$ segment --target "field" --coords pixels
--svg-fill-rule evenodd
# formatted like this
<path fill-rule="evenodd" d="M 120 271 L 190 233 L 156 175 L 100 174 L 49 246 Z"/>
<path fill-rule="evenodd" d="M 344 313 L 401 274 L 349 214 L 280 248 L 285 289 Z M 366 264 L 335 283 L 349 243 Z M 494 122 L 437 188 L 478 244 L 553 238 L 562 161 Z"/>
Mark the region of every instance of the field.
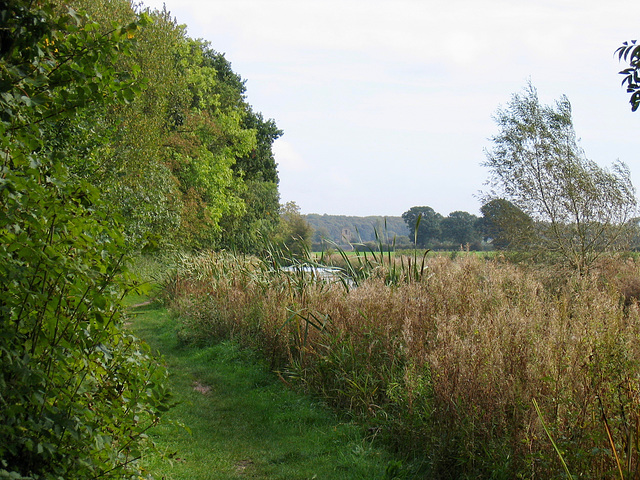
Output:
<path fill-rule="evenodd" d="M 400 259 L 382 255 L 365 260 L 341 254 L 336 261 L 351 263 L 351 279 L 322 279 L 308 272 L 283 272 L 269 262 L 217 253 L 184 258 L 165 282 L 165 297 L 182 322 L 177 336 L 186 343 L 232 340 L 263 353 L 270 365 L 292 388 L 317 395 L 364 426 L 372 439 L 421 467 L 418 478 L 584 478 L 639 478 L 640 414 L 640 318 L 636 301 L 640 292 L 640 264 L 632 258 L 608 258 L 582 277 L 550 266 L 518 265 L 498 257 L 489 260 L 473 255 L 408 256 Z"/>

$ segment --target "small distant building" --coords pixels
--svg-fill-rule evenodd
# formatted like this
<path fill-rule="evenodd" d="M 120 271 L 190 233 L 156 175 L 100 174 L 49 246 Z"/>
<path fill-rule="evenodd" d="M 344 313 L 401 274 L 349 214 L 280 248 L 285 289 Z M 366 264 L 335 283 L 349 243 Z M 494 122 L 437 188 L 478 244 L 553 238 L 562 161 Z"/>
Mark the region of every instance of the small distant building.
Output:
<path fill-rule="evenodd" d="M 341 238 L 343 242 L 347 243 L 351 243 L 352 239 L 352 234 L 350 229 L 348 228 L 342 228 L 341 233 Z"/>

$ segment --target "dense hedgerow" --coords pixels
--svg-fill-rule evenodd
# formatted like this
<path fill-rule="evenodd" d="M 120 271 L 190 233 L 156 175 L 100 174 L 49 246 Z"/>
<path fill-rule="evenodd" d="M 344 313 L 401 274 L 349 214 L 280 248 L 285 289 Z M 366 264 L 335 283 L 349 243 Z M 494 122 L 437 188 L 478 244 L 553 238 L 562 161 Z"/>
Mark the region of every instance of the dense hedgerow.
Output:
<path fill-rule="evenodd" d="M 144 17 L 127 27 L 116 27 L 104 35 L 86 18 L 48 2 L 17 0 L 0 4 L 0 18 L 5 19 L 0 58 L 0 478 L 21 479 L 141 478 L 145 473 L 138 462 L 146 443 L 145 431 L 157 422 L 160 414 L 167 409 L 170 396 L 163 386 L 165 372 L 123 327 L 122 297 L 132 285 L 124 265 L 128 249 L 116 219 L 107 214 L 97 189 L 70 174 L 65 164 L 65 147 L 52 148 L 45 133 L 47 125 L 70 118 L 93 102 L 122 101 L 132 93 L 135 86 L 127 75 L 112 69 L 115 56 L 126 54 Z"/>

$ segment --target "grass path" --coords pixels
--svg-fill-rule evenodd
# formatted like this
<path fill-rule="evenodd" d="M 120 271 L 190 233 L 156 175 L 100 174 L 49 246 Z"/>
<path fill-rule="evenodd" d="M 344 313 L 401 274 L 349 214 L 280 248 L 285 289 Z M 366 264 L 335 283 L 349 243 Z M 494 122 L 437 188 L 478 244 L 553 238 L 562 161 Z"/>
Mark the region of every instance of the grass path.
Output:
<path fill-rule="evenodd" d="M 156 479 L 176 480 L 221 479 L 386 479 L 394 478 L 387 467 L 394 464 L 386 453 L 373 447 L 363 439 L 358 427 L 341 421 L 321 403 L 288 390 L 252 353 L 227 342 L 201 348 L 178 344 L 175 332 L 177 321 L 163 308 L 154 303 L 130 307 L 133 331 L 163 357 L 170 371 L 170 386 L 179 404 L 167 414 L 163 423 L 152 432 L 152 437 L 163 451 L 175 454 L 171 462 L 153 457 L 146 459 L 147 466 Z M 142 303 L 141 298 L 130 298 L 130 305 Z"/>

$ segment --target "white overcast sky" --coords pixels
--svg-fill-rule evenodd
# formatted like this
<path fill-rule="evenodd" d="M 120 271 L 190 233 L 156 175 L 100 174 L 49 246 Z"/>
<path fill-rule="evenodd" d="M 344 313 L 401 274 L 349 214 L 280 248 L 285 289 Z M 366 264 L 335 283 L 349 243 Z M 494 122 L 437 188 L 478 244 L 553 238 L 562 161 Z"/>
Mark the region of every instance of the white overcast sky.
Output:
<path fill-rule="evenodd" d="M 273 118 L 285 134 L 273 145 L 279 167 L 281 202 L 295 201 L 304 213 L 398 216 L 414 205 L 429 205 L 444 216 L 457 209 L 479 214 L 479 194 L 488 175 L 482 164 L 497 128 L 491 116 L 531 79 L 543 103 L 551 103 L 566 94 L 572 104 L 575 130 L 588 157 L 605 167 L 618 158 L 630 167 L 635 186 L 640 187 L 640 112 L 631 113 L 626 92 L 620 85 L 622 65 L 613 54 L 622 41 L 640 38 L 640 0 L 165 0 L 143 0 L 146 7 L 162 8 L 163 3 L 191 37 L 206 39 L 232 63 L 232 69 L 246 80 L 248 102 L 267 118 Z"/>

